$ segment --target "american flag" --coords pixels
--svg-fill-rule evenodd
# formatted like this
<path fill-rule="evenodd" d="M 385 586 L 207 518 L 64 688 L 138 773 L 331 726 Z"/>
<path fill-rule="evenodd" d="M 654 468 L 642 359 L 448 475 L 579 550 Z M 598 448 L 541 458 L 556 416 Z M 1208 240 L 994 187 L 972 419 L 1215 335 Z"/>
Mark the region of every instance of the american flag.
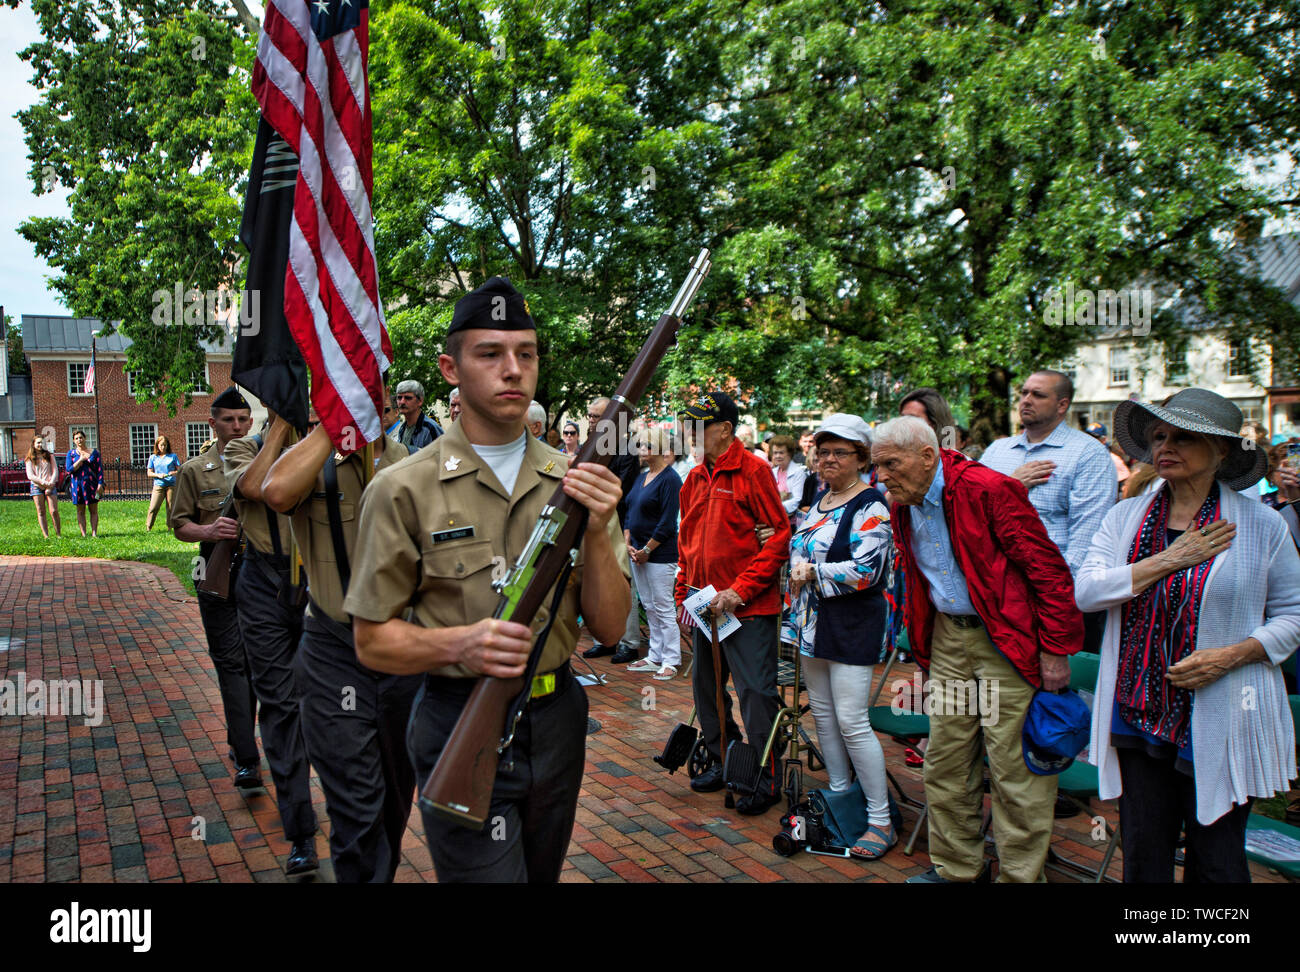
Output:
<path fill-rule="evenodd" d="M 335 446 L 349 453 L 382 435 L 382 374 L 389 366 L 393 354 L 378 292 L 371 205 L 372 169 L 371 114 L 368 83 L 368 0 L 269 0 L 251 85 L 265 118 L 299 157 L 284 293 L 284 316 L 312 374 L 312 401 Z"/>
<path fill-rule="evenodd" d="M 89 395 L 94 393 L 95 387 L 95 365 L 92 359 L 84 380 L 83 387 L 83 394 Z"/>

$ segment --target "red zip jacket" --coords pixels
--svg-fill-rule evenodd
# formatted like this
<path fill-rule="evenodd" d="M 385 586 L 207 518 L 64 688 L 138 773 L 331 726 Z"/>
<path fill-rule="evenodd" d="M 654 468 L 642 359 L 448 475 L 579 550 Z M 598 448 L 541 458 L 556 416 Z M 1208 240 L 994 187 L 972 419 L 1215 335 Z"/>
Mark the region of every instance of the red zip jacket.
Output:
<path fill-rule="evenodd" d="M 952 450 L 941 449 L 944 480 L 942 504 L 956 561 L 965 576 L 971 600 L 994 645 L 1032 686 L 1042 688 L 1039 651 L 1066 656 L 1081 650 L 1083 643 L 1083 617 L 1075 603 L 1072 577 L 1059 549 L 1050 539 L 1022 484 Z M 905 573 L 907 595 L 906 622 L 913 655 L 928 672 L 936 609 L 929 595 L 929 584 L 917 565 L 911 549 L 910 507 L 893 503 L 894 537 Z"/>
<path fill-rule="evenodd" d="M 689 587 L 702 588 L 711 585 L 719 592 L 731 587 L 740 596 L 744 605 L 735 612 L 738 617 L 778 615 L 781 609 L 777 580 L 789 554 L 790 529 L 787 514 L 781 502 L 770 465 L 748 452 L 737 439 L 710 469 L 704 461 L 689 471 L 680 494 L 681 521 L 678 538 L 680 570 L 676 577 L 675 598 L 679 610 Z M 759 522 L 775 528 L 775 534 L 760 546 L 754 531 Z"/>

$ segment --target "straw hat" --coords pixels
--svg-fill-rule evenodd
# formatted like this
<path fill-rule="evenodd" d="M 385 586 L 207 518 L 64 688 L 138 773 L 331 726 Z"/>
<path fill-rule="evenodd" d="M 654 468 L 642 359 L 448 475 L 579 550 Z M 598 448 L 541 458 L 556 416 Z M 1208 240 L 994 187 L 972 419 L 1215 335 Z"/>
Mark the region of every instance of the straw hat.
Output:
<path fill-rule="evenodd" d="M 1150 463 L 1152 458 L 1149 442 L 1149 430 L 1156 421 L 1162 421 L 1180 429 L 1231 440 L 1233 444 L 1215 476 L 1233 490 L 1240 490 L 1252 485 L 1264 476 L 1267 466 L 1267 455 L 1255 442 L 1238 435 L 1244 421 L 1240 409 L 1222 396 L 1205 389 L 1193 388 L 1178 392 L 1162 405 L 1127 400 L 1116 406 L 1113 422 L 1116 436 L 1124 451 L 1144 462 Z"/>

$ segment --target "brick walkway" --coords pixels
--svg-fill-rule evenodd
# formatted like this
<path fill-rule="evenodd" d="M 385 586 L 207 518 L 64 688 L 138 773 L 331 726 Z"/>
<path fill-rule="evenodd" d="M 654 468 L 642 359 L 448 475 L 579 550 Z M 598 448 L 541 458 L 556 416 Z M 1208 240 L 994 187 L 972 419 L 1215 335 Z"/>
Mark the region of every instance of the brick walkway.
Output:
<path fill-rule="evenodd" d="M 234 788 L 226 753 L 220 701 L 195 602 L 169 571 L 152 565 L 94 560 L 0 557 L 0 677 L 103 680 L 105 718 L 95 727 L 78 716 L 0 716 L 0 882 L 63 881 L 285 881 L 282 866 L 290 848 L 280 835 L 275 803 L 262 789 L 246 795 Z M 652 761 L 673 726 L 691 715 L 689 679 L 660 683 L 599 660 L 592 663 L 608 683 L 588 689 L 592 714 L 602 728 L 589 737 L 585 780 L 563 880 L 574 882 L 850 881 L 898 882 L 929 867 L 924 833 L 913 856 L 904 856 L 901 843 L 884 860 L 869 864 L 801 853 L 786 859 L 770 849 L 779 809 L 750 819 L 724 809 L 722 795 L 691 792 L 684 767 L 670 777 Z M 1053 846 L 1064 856 L 1097 864 L 1104 847 L 1091 839 L 1088 815 L 1057 822 Z M 413 811 L 397 881 L 433 881 L 432 864 L 422 838 L 419 814 Z M 920 771 L 905 767 L 901 747 L 885 739 L 887 765 L 911 796 L 922 795 Z M 313 792 L 323 831 L 316 844 L 323 864 L 318 880 L 330 880 L 324 798 L 313 775 Z M 1117 812 L 1109 802 L 1092 808 L 1114 823 Z M 1255 881 L 1279 880 L 1252 863 Z M 905 809 L 905 829 L 910 830 L 916 814 Z M 823 785 L 825 774 L 815 774 L 810 784 Z"/>

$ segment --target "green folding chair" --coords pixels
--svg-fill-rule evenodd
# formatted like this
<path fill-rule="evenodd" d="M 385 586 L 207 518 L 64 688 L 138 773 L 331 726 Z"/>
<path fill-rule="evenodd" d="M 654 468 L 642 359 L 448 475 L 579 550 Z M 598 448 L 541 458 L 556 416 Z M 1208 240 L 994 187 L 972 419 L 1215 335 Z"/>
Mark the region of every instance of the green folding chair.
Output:
<path fill-rule="evenodd" d="M 930 718 L 925 714 L 908 712 L 894 713 L 890 705 L 876 704 L 885 687 L 900 652 L 908 649 L 907 633 L 904 629 L 889 655 L 882 675 L 871 700 L 869 716 L 873 730 L 908 746 L 913 746 L 918 739 L 928 738 L 930 734 Z M 900 803 L 918 811 L 918 817 L 904 847 L 905 856 L 912 854 L 922 826 L 928 818 L 928 809 L 924 800 L 919 801 L 907 795 L 891 771 L 887 767 L 886 772 L 888 781 L 894 788 Z"/>
<path fill-rule="evenodd" d="M 1248 820 L 1246 853 L 1248 858 L 1277 872 L 1293 883 L 1300 882 L 1300 861 L 1288 860 L 1279 860 L 1270 853 L 1252 848 L 1249 839 L 1251 833 L 1271 832 L 1285 836 L 1300 843 L 1300 828 L 1275 819 L 1269 818 L 1256 813 L 1251 813 Z"/>
<path fill-rule="evenodd" d="M 1118 883 L 1118 879 L 1106 875 L 1118 844 L 1118 824 L 1114 827 L 1101 817 L 1108 839 L 1106 849 L 1100 865 L 1095 869 L 1079 862 L 1064 858 L 1050 847 L 1045 868 L 1070 876 L 1084 877 L 1096 883 Z M 1077 758 L 1065 771 L 1058 775 L 1058 792 L 1066 796 L 1084 812 L 1091 815 L 1090 799 L 1099 796 L 1099 775 L 1096 767 Z M 1094 693 L 1096 689 L 1100 658 L 1098 654 L 1080 652 L 1070 656 L 1071 677 L 1069 686 L 1073 690 Z"/>

